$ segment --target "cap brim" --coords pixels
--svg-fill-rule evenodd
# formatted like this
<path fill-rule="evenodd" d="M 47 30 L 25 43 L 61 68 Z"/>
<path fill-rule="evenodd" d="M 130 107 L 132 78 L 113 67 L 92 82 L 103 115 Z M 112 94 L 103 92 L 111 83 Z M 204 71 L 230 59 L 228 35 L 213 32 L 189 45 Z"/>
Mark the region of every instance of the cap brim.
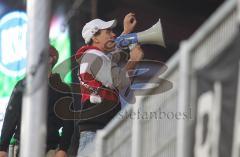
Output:
<path fill-rule="evenodd" d="M 101 28 L 101 29 L 105 29 L 112 28 L 116 27 L 117 23 L 117 20 L 112 20 L 110 21 L 109 21 L 105 23 L 104 24 Z"/>

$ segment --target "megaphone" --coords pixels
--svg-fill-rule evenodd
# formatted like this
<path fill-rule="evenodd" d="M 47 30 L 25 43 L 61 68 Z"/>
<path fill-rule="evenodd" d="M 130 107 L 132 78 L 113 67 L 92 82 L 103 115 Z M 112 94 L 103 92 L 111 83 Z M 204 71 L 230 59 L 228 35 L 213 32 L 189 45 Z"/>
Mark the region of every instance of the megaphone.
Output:
<path fill-rule="evenodd" d="M 150 28 L 144 31 L 136 33 L 132 33 L 120 36 L 115 39 L 116 46 L 119 48 L 125 48 L 132 44 L 140 43 L 141 44 L 153 44 L 158 45 L 164 47 L 166 47 L 164 39 L 163 30 L 162 32 L 162 27 L 160 19 L 159 19 L 157 23 L 155 24 Z"/>

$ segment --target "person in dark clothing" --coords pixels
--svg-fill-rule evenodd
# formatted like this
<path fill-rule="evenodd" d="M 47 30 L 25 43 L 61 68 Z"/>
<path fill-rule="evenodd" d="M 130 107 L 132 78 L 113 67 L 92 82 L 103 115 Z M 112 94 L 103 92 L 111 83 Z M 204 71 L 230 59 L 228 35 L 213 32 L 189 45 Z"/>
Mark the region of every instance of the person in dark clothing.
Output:
<path fill-rule="evenodd" d="M 47 110 L 48 108 L 47 119 L 47 132 L 46 157 L 67 157 L 66 153 L 71 141 L 71 137 L 73 132 L 73 128 L 74 126 L 73 121 L 69 120 L 64 120 L 58 117 L 55 113 L 55 107 L 56 103 L 61 103 L 60 99 L 68 98 L 71 97 L 71 91 L 68 85 L 63 82 L 62 81 L 59 74 L 56 73 L 52 74 L 51 71 L 52 68 L 56 63 L 58 59 L 58 54 L 56 49 L 51 46 L 50 48 L 49 67 L 48 80 L 49 78 L 48 91 L 48 105 Z M 17 83 L 11 95 L 6 111 L 2 129 L 1 133 L 0 150 L 0 157 L 7 157 L 7 153 L 9 145 L 10 140 L 13 135 L 19 144 L 20 136 L 20 129 L 21 113 L 22 103 L 23 91 L 25 87 L 25 78 Z M 59 130 L 62 126 L 62 135 L 60 138 Z M 69 101 L 69 106 L 71 103 Z"/>

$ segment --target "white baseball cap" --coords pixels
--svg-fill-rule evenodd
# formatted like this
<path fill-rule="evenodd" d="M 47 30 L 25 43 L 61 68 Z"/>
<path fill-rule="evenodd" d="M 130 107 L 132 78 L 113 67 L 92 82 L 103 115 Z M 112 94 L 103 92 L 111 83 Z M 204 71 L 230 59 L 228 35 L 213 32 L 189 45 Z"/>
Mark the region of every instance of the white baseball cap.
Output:
<path fill-rule="evenodd" d="M 116 26 L 117 22 L 116 20 L 107 21 L 107 22 L 100 19 L 95 19 L 91 21 L 87 23 L 86 23 L 82 30 L 82 36 L 84 39 L 86 44 L 90 42 L 91 38 L 95 35 L 94 34 L 100 30 L 104 29 L 113 28 Z"/>

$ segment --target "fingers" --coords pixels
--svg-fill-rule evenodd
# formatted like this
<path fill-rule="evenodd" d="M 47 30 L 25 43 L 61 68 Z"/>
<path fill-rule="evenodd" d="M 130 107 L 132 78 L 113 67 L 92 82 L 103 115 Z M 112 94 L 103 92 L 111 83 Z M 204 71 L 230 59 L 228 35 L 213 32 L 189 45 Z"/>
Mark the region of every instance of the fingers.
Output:
<path fill-rule="evenodd" d="M 135 16 L 131 16 L 130 18 L 129 16 L 129 21 L 131 24 L 135 25 L 137 21 L 136 20 Z"/>
<path fill-rule="evenodd" d="M 136 21 L 135 14 L 133 13 L 129 13 L 125 16 L 126 20 L 127 20 L 131 23 L 135 23 Z"/>
<path fill-rule="evenodd" d="M 136 16 L 134 15 L 136 14 L 131 12 L 126 15 L 127 16 Z"/>
<path fill-rule="evenodd" d="M 123 24 L 124 25 L 124 29 L 123 34 L 127 34 L 133 31 L 136 25 L 137 21 L 134 13 L 129 13 L 125 16 Z"/>

